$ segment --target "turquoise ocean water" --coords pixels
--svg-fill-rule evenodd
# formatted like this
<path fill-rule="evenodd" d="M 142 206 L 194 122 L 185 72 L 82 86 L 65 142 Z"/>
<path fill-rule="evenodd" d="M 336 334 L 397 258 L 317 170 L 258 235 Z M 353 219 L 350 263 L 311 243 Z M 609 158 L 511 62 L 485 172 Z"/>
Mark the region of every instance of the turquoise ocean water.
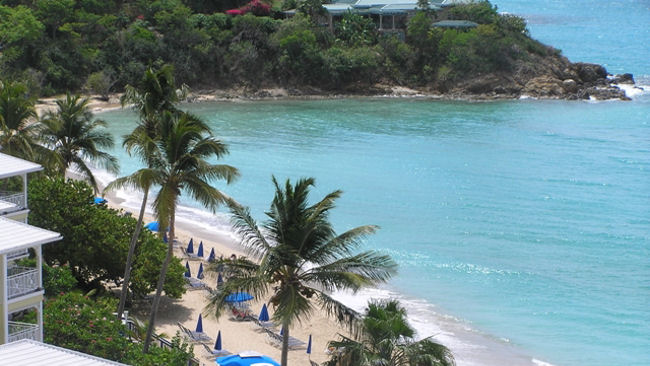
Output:
<path fill-rule="evenodd" d="M 408 308 L 420 336 L 432 335 L 452 347 L 460 365 L 564 365 L 569 366 L 650 365 L 650 93 L 637 92 L 631 102 L 502 101 L 496 102 L 450 102 L 378 98 L 337 100 L 212 103 L 189 106 L 192 111 L 207 118 L 217 135 L 229 144 L 231 153 L 224 161 L 241 169 L 242 178 L 230 186 L 218 186 L 250 209 L 260 220 L 273 195 L 271 174 L 281 179 L 312 176 L 317 179 L 315 198 L 340 187 L 345 192 L 332 218 L 339 232 L 363 224 L 377 224 L 383 228 L 365 244 L 390 254 L 400 263 L 400 273 L 387 287 L 366 291 L 361 296 L 339 295 L 346 302 L 361 309 L 367 297 L 398 296 Z M 650 85 L 650 1 L 593 1 L 499 1 L 499 9 L 527 17 L 533 37 L 560 48 L 570 59 L 602 63 L 612 72 L 632 72 L 641 84 Z M 200 212 L 191 201 L 185 201 L 180 220 L 194 220 L 226 231 L 227 218 Z M 119 111 L 102 114 L 118 137 L 132 129 L 133 114 Z M 118 150 L 124 175 L 138 168 L 137 162 Z M 137 195 L 123 195 L 135 209 L 139 206 Z"/>

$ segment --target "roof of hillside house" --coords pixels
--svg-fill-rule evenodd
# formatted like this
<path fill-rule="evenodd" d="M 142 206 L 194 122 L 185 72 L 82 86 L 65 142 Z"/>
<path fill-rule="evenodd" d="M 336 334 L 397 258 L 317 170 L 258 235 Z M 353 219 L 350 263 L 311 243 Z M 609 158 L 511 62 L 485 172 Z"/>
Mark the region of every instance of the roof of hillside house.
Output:
<path fill-rule="evenodd" d="M 5 254 L 34 246 L 48 243 L 62 239 L 61 235 L 55 232 L 43 229 L 10 219 L 0 217 L 0 254 Z"/>
<path fill-rule="evenodd" d="M 446 20 L 442 21 L 436 22 L 432 24 L 434 27 L 449 28 L 474 28 L 478 26 L 478 23 L 472 22 L 473 21 L 461 20 Z"/>
<path fill-rule="evenodd" d="M 331 15 L 341 15 L 349 12 L 353 12 L 359 14 L 370 14 L 393 15 L 416 11 L 418 8 L 417 0 L 340 0 L 330 4 L 323 4 L 323 8 Z M 441 10 L 441 3 L 438 1 L 429 1 L 429 8 L 432 10 Z M 295 8 L 284 12 L 285 14 L 292 15 L 296 13 Z"/>
<path fill-rule="evenodd" d="M 18 365 L 41 366 L 67 366 L 71 365 L 78 366 L 89 366 L 126 365 L 124 364 L 56 346 L 27 339 L 0 345 L 0 366 L 13 366 Z"/>
<path fill-rule="evenodd" d="M 0 153 L 0 179 L 7 178 L 12 176 L 16 176 L 28 173 L 39 171 L 44 168 L 40 165 L 32 162 L 8 155 Z"/>

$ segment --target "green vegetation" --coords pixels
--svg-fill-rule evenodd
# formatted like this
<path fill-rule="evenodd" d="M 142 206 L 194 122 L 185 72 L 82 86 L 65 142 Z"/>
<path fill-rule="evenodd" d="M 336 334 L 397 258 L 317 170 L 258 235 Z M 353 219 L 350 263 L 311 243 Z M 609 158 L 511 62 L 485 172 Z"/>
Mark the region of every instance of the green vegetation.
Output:
<path fill-rule="evenodd" d="M 451 366 L 455 364 L 453 356 L 446 347 L 428 338 L 417 341 L 412 340 L 415 332 L 408 323 L 406 316 L 406 311 L 397 300 L 388 300 L 370 302 L 362 320 L 362 327 L 356 340 L 341 335 L 341 341 L 330 341 L 329 346 L 336 350 L 329 361 L 324 364 L 328 366 L 369 366 L 373 365 L 402 366 Z"/>
<path fill-rule="evenodd" d="M 46 113 L 41 120 L 41 124 L 39 129 L 40 139 L 47 148 L 51 149 L 58 162 L 59 176 L 65 176 L 66 171 L 70 168 L 80 171 L 83 177 L 89 181 L 94 190 L 98 192 L 98 186 L 94 176 L 87 164 L 88 160 L 105 169 L 115 174 L 118 170 L 117 158 L 99 149 L 113 147 L 113 139 L 111 134 L 103 128 L 106 124 L 101 120 L 93 118 L 93 114 L 88 107 L 88 99 L 77 96 L 73 96 L 67 93 L 65 99 L 56 100 L 57 110 Z"/>
<path fill-rule="evenodd" d="M 232 201 L 230 205 L 235 228 L 242 238 L 242 244 L 257 261 L 242 258 L 222 261 L 216 264 L 212 271 L 220 264 L 227 264 L 232 277 L 211 297 L 210 306 L 216 316 L 221 316 L 226 306 L 226 297 L 233 292 L 246 291 L 261 300 L 270 295 L 270 303 L 274 309 L 273 320 L 284 327 L 281 362 L 282 366 L 287 366 L 288 344 L 290 327 L 307 318 L 316 305 L 348 327 L 355 319 L 353 311 L 328 295 L 334 290 L 345 289 L 356 291 L 363 287 L 376 285 L 387 281 L 395 272 L 396 264 L 387 256 L 371 251 L 353 253 L 362 238 L 377 231 L 375 226 L 361 226 L 337 235 L 328 219 L 329 213 L 342 191 L 334 191 L 313 205 L 308 204 L 309 192 L 314 183 L 314 179 L 299 179 L 294 187 L 288 179 L 283 188 L 274 178 L 275 196 L 267 215 L 268 219 L 262 232 L 248 210 Z"/>
<path fill-rule="evenodd" d="M 268 16 L 243 15 L 233 17 L 218 12 L 244 5 L 246 0 L 211 2 L 171 0 L 140 1 L 48 0 L 0 1 L 0 79 L 22 80 L 34 95 L 50 95 L 57 92 L 85 89 L 106 98 L 109 91 L 123 91 L 126 85 L 136 85 L 147 68 L 170 64 L 174 66 L 174 75 L 178 82 L 196 87 L 224 87 L 238 85 L 255 88 L 262 86 L 313 86 L 323 89 L 341 89 L 351 85 L 381 82 L 444 89 L 452 80 L 469 78 L 480 73 L 511 71 L 517 62 L 526 62 L 531 54 L 552 55 L 553 51 L 528 37 L 523 18 L 499 14 L 488 1 L 456 6 L 446 11 L 446 17 L 477 22 L 478 28 L 463 30 L 435 28 L 431 24 L 440 17 L 435 12 L 421 11 L 409 20 L 403 36 L 378 32 L 372 20 L 350 13 L 335 23 L 333 32 L 317 24 L 316 18 L 323 11 L 319 1 L 303 0 L 285 0 L 281 7 L 285 9 L 297 7 L 299 14 L 287 20 L 276 9 Z"/>
<path fill-rule="evenodd" d="M 115 300 L 107 297 L 100 297 L 92 298 L 77 292 L 69 292 L 47 300 L 44 307 L 44 341 L 47 343 L 136 366 L 163 365 L 186 366 L 189 359 L 193 357 L 193 348 L 182 341 L 178 335 L 172 339 L 173 349 L 165 349 L 156 347 L 148 354 L 142 353 L 138 344 L 131 341 L 131 337 L 138 334 L 130 334 L 124 325 L 114 317 Z"/>
<path fill-rule="evenodd" d="M 50 265 L 67 265 L 74 277 L 85 290 L 103 288 L 102 282 L 120 283 L 125 264 L 130 235 L 135 228 L 136 220 L 121 212 L 102 205 L 93 205 L 93 191 L 85 182 L 69 180 L 65 183 L 62 178 L 32 180 L 29 185 L 30 211 L 30 224 L 62 233 L 63 240 L 54 244 L 43 247 L 45 262 Z M 130 289 L 135 296 L 141 297 L 151 292 L 155 287 L 160 268 L 166 255 L 166 245 L 148 231 L 142 231 L 139 237 Z M 171 297 L 178 298 L 185 292 L 183 274 L 185 270 L 179 259 L 175 258 L 171 262 L 165 283 L 165 293 Z"/>

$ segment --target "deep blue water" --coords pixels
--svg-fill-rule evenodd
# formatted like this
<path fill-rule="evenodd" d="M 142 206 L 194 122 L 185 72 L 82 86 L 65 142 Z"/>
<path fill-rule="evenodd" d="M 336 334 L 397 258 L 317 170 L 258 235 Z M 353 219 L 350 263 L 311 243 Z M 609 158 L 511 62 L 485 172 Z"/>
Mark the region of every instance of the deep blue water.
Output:
<path fill-rule="evenodd" d="M 383 227 L 365 245 L 389 253 L 400 263 L 400 273 L 385 290 L 397 292 L 415 313 L 425 300 L 438 314 L 418 313 L 418 329 L 425 332 L 436 328 L 458 353 L 459 365 L 517 365 L 534 358 L 555 364 L 571 366 L 650 365 L 650 98 L 647 92 L 630 102 L 501 101 L 476 103 L 383 99 L 214 103 L 191 106 L 192 111 L 206 118 L 218 136 L 229 144 L 231 153 L 224 161 L 241 169 L 242 178 L 230 186 L 216 185 L 252 210 L 261 221 L 273 195 L 270 175 L 283 179 L 313 176 L 317 181 L 313 199 L 339 188 L 345 191 L 332 218 L 339 232 L 366 223 Z M 529 20 L 532 36 L 563 50 L 571 60 L 604 63 L 611 72 L 632 72 L 644 82 L 650 74 L 649 1 L 523 1 L 498 2 L 500 10 L 524 15 Z M 117 137 L 130 130 L 132 117 L 127 111 L 103 114 Z M 507 362 L 489 352 L 512 352 L 527 355 Z M 138 167 L 118 150 L 124 174 Z M 435 328 L 430 323 L 452 318 L 456 325 Z"/>

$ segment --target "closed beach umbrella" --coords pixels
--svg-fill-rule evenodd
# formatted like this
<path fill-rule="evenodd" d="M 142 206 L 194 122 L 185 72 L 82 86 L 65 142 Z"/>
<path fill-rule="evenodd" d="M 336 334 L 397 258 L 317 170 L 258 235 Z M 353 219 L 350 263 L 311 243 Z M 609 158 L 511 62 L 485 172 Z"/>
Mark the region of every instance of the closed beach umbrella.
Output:
<path fill-rule="evenodd" d="M 278 333 L 282 336 L 284 332 L 284 327 L 281 327 L 280 333 Z"/>
<path fill-rule="evenodd" d="M 202 316 L 200 313 L 199 316 L 197 323 L 195 332 L 196 331 L 197 333 L 201 333 L 203 332 L 202 321 Z"/>
<path fill-rule="evenodd" d="M 269 321 L 269 317 L 268 310 L 266 304 L 263 304 L 263 306 L 259 315 L 258 319 L 263 322 Z"/>
<path fill-rule="evenodd" d="M 188 244 L 186 251 L 188 253 L 192 253 L 194 252 L 193 245 L 193 238 L 191 238 L 189 243 Z"/>
<path fill-rule="evenodd" d="M 189 262 L 186 262 L 186 271 L 184 275 L 184 276 L 188 278 L 191 277 L 191 273 L 189 265 Z"/>
<path fill-rule="evenodd" d="M 221 351 L 222 349 L 222 343 L 221 332 L 219 329 L 218 334 L 218 336 L 217 336 L 214 348 L 217 351 Z"/>
<path fill-rule="evenodd" d="M 203 266 L 201 262 L 200 265 L 197 275 L 198 280 L 199 279 L 202 279 L 204 277 L 203 272 Z"/>
<path fill-rule="evenodd" d="M 166 231 L 163 236 L 163 241 L 164 243 L 168 243 L 168 237 Z"/>
<path fill-rule="evenodd" d="M 214 262 L 216 260 L 216 256 L 215 253 L 214 248 L 212 248 L 208 258 L 208 262 Z"/>
<path fill-rule="evenodd" d="M 312 335 L 310 334 L 309 336 L 307 348 L 306 352 L 307 354 L 311 354 L 312 339 Z"/>
<path fill-rule="evenodd" d="M 198 257 L 202 257 L 204 256 L 203 249 L 203 245 L 202 241 L 201 241 L 197 251 L 197 255 Z"/>
<path fill-rule="evenodd" d="M 218 286 L 222 285 L 224 281 L 223 282 L 223 278 L 220 272 L 218 275 L 217 282 L 217 286 Z"/>
<path fill-rule="evenodd" d="M 246 292 L 240 292 L 236 293 L 233 293 L 229 295 L 225 298 L 225 302 L 232 303 L 236 303 L 248 301 L 252 300 L 254 297 L 248 293 Z"/>

